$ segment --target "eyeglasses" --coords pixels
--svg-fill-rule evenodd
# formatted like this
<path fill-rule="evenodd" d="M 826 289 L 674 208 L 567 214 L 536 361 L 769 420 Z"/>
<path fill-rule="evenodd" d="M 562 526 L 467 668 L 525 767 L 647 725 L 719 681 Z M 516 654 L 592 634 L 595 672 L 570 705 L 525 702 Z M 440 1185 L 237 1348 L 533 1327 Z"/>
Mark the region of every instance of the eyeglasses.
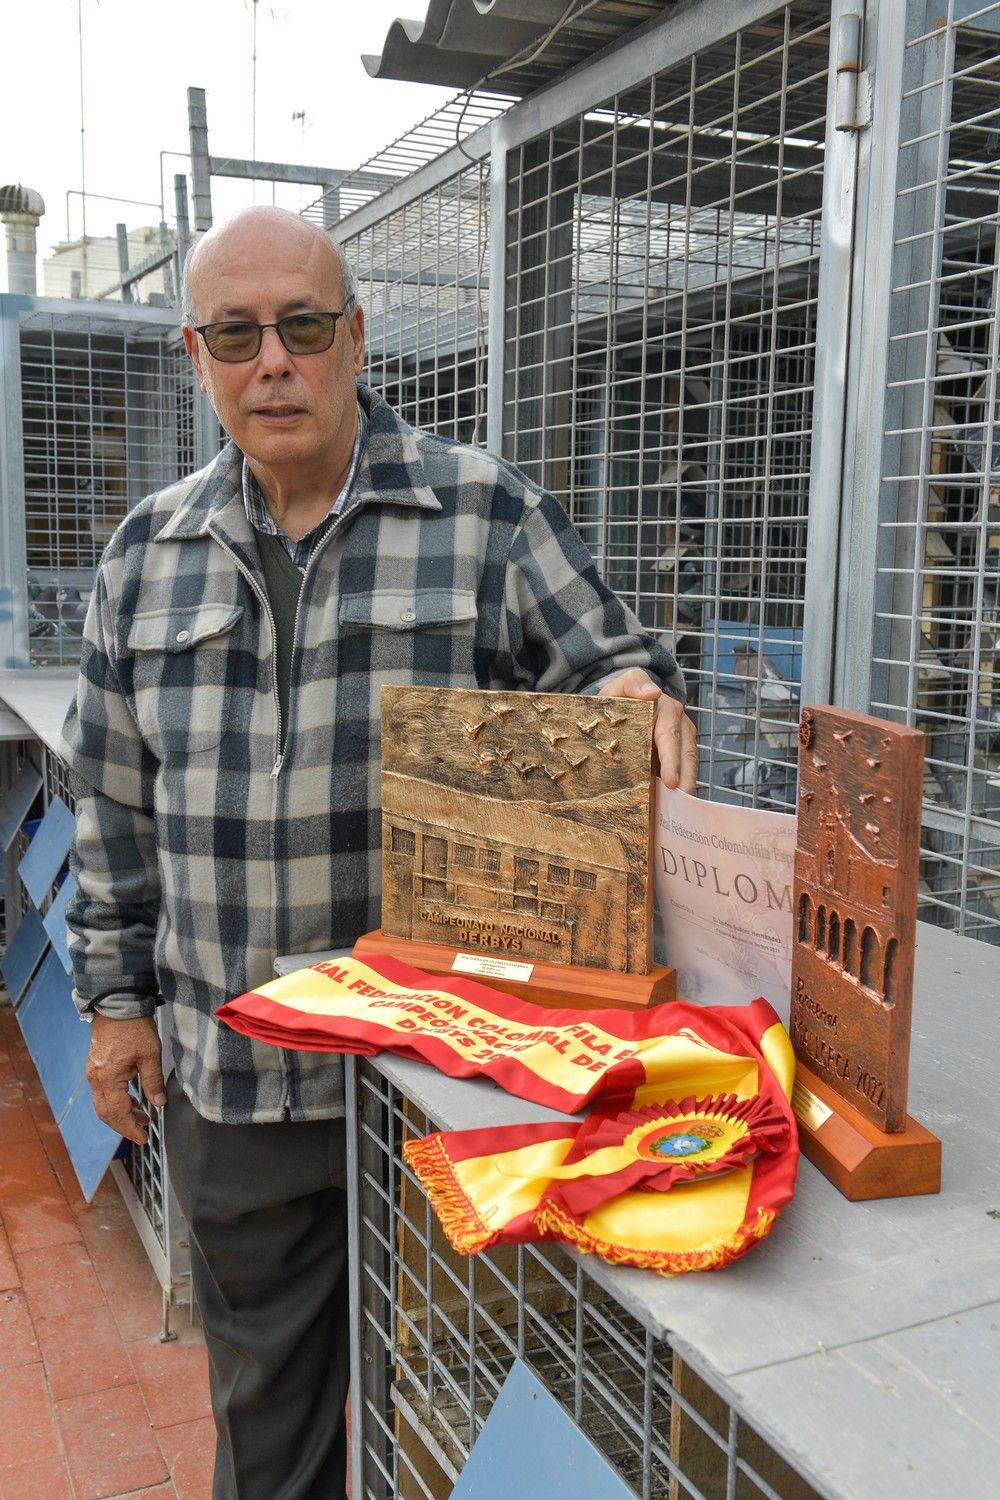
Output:
<path fill-rule="evenodd" d="M 295 355 L 315 354 L 328 350 L 333 344 L 338 320 L 348 313 L 356 298 L 350 297 L 340 311 L 307 312 L 288 315 L 274 323 L 262 324 L 247 320 L 219 321 L 196 327 L 194 331 L 202 336 L 210 355 L 222 362 L 246 362 L 256 358 L 260 351 L 264 329 L 274 328 L 285 349 Z"/>

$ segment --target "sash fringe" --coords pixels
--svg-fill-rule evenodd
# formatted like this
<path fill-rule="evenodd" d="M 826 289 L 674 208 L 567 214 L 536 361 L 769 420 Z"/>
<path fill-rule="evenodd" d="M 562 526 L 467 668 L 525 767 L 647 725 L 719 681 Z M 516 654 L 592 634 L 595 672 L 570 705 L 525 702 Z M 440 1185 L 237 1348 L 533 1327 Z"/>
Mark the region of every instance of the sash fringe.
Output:
<path fill-rule="evenodd" d="M 718 1238 L 697 1250 L 679 1252 L 631 1247 L 592 1234 L 580 1224 L 550 1205 L 543 1205 L 536 1221 L 539 1231 L 544 1238 L 563 1241 L 612 1263 L 647 1269 L 665 1275 L 720 1269 L 741 1257 L 753 1244 L 767 1236 L 777 1216 L 773 1210 L 758 1209 L 756 1222 L 745 1222 L 731 1235 Z"/>
<path fill-rule="evenodd" d="M 492 1230 L 478 1213 L 459 1182 L 439 1133 L 423 1139 L 411 1140 L 403 1145 L 403 1156 L 406 1163 L 417 1175 L 450 1244 L 459 1253 L 469 1255 L 492 1248 L 499 1236 L 498 1231 Z"/>

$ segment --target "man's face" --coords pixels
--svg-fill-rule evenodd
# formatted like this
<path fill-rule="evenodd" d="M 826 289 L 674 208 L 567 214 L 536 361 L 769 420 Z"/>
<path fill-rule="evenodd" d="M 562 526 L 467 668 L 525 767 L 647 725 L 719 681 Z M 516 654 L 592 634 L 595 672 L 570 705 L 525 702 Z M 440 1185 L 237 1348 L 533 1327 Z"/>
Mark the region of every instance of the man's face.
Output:
<path fill-rule="evenodd" d="M 274 328 L 265 330 L 258 356 L 243 363 L 225 363 L 214 358 L 193 328 L 183 328 L 186 347 L 222 425 L 261 476 L 272 475 L 281 485 L 309 485 L 329 467 L 336 471 L 354 439 L 356 395 L 355 379 L 364 366 L 364 323 L 362 311 L 355 307 L 349 316 L 339 320 L 332 348 L 318 354 L 292 355 L 284 348 Z M 260 219 L 222 229 L 193 266 L 190 286 L 197 324 L 244 319 L 266 324 L 298 311 L 336 311 L 343 306 L 340 269 L 331 246 L 306 226 Z"/>

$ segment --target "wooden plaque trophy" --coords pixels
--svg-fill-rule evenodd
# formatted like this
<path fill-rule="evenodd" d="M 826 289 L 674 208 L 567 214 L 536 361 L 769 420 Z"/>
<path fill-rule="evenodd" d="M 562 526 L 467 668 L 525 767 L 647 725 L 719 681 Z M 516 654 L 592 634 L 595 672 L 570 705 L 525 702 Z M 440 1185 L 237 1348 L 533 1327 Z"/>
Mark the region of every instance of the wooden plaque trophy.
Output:
<path fill-rule="evenodd" d="M 906 1113 L 923 769 L 923 737 L 921 732 L 840 708 L 804 707 L 799 728 L 800 759 L 790 1031 L 797 1059 L 794 1107 L 799 1122 L 801 1150 L 851 1201 L 939 1192 L 941 1143 Z"/>
<path fill-rule="evenodd" d="M 576 695 L 387 686 L 382 688 L 382 927 L 357 942 L 355 954 L 391 954 L 431 974 L 466 974 L 539 1003 L 576 1009 L 618 1005 L 636 1008 L 676 998 L 675 971 L 651 966 L 652 704 L 646 701 Z"/>

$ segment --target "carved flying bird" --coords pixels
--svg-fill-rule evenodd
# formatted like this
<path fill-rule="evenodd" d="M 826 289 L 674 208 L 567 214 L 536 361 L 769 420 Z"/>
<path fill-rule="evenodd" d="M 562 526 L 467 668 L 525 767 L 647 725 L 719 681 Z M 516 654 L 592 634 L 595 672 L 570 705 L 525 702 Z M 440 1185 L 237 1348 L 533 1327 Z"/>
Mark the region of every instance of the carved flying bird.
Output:
<path fill-rule="evenodd" d="M 513 764 L 515 768 L 524 779 L 533 772 L 537 767 L 537 763 L 528 762 L 522 763 L 515 760 Z"/>
<path fill-rule="evenodd" d="M 481 752 L 476 756 L 477 763 L 482 771 L 489 769 L 493 763 L 493 754 L 489 751 Z"/>
<path fill-rule="evenodd" d="M 878 838 L 881 831 L 879 825 L 869 822 L 865 824 L 865 829 L 868 834 L 874 838 Z"/>
<path fill-rule="evenodd" d="M 626 721 L 628 715 L 624 712 L 614 712 L 609 708 L 605 708 L 604 713 L 605 720 L 612 725 L 617 725 Z"/>
<path fill-rule="evenodd" d="M 541 697 L 533 697 L 531 700 L 532 706 L 537 715 L 544 717 L 550 712 L 553 704 L 543 701 Z"/>
<path fill-rule="evenodd" d="M 564 767 L 557 769 L 552 769 L 546 765 L 544 769 L 547 775 L 555 782 L 560 781 L 568 772 L 568 768 Z"/>
<path fill-rule="evenodd" d="M 875 768 L 882 764 L 881 759 L 873 757 L 866 757 L 866 763 L 870 768 Z"/>
<path fill-rule="evenodd" d="M 609 759 L 613 758 L 619 747 L 620 742 L 617 738 L 604 745 L 595 742 L 597 748 L 604 757 Z"/>
<path fill-rule="evenodd" d="M 600 716 L 596 716 L 592 720 L 585 722 L 581 720 L 576 722 L 579 729 L 586 735 L 591 736 L 601 721 Z"/>
<path fill-rule="evenodd" d="M 474 724 L 468 722 L 463 719 L 461 722 L 468 736 L 472 740 L 476 740 L 485 723 L 485 718 Z"/>
<path fill-rule="evenodd" d="M 497 748 L 495 752 L 499 763 L 504 764 L 509 760 L 513 752 L 513 746 L 509 746 L 501 748 Z"/>
<path fill-rule="evenodd" d="M 494 715 L 501 719 L 514 712 L 515 710 L 513 705 L 488 701 L 487 706 Z"/>
<path fill-rule="evenodd" d="M 859 801 L 864 805 L 866 805 L 874 800 L 874 793 L 864 793 L 859 795 Z"/>
<path fill-rule="evenodd" d="M 853 735 L 853 730 L 849 728 L 848 729 L 837 731 L 833 731 L 833 737 L 839 742 L 844 743 L 851 739 Z"/>
<path fill-rule="evenodd" d="M 800 800 L 809 806 L 814 797 L 814 792 L 810 789 L 802 789 L 800 792 Z"/>
<path fill-rule="evenodd" d="M 565 751 L 562 754 L 572 769 L 577 769 L 591 757 L 586 753 L 577 757 L 573 757 Z"/>
<path fill-rule="evenodd" d="M 826 770 L 827 762 L 817 755 L 813 755 L 812 760 L 814 767 L 819 770 Z"/>
<path fill-rule="evenodd" d="M 542 736 L 550 746 L 554 746 L 560 741 L 569 738 L 567 734 L 554 729 L 550 729 L 543 726 L 540 731 Z"/>

